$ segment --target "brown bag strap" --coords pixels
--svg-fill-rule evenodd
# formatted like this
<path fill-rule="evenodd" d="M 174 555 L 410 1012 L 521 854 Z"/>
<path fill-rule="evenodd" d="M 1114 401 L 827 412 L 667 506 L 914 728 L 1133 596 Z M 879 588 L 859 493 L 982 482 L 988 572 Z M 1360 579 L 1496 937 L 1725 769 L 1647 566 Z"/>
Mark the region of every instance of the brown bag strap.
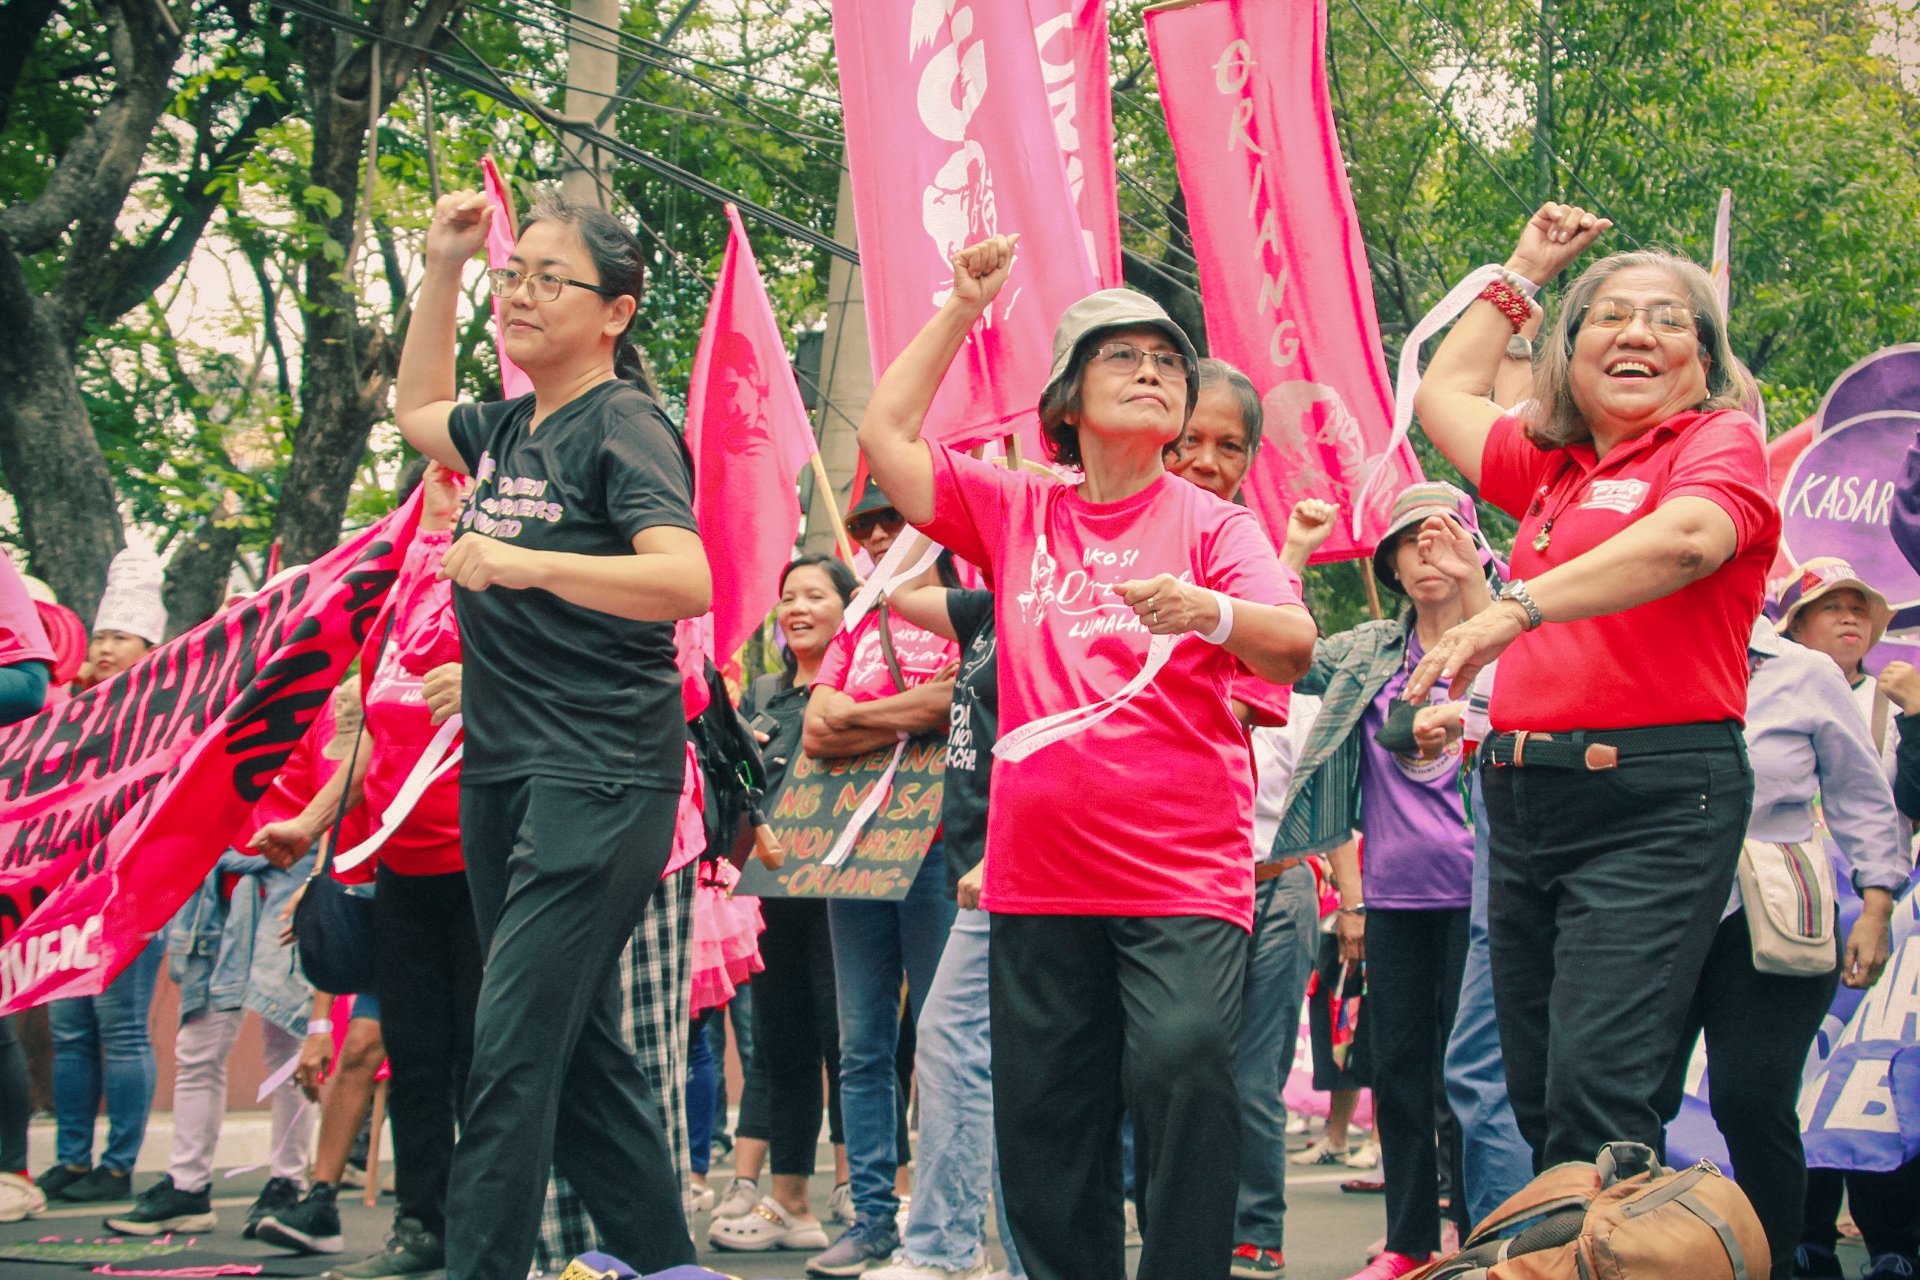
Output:
<path fill-rule="evenodd" d="M 905 693 L 908 689 L 895 649 L 891 633 L 890 618 L 890 610 L 886 601 L 882 600 L 878 605 L 881 646 L 883 657 L 896 688 L 896 693 Z"/>

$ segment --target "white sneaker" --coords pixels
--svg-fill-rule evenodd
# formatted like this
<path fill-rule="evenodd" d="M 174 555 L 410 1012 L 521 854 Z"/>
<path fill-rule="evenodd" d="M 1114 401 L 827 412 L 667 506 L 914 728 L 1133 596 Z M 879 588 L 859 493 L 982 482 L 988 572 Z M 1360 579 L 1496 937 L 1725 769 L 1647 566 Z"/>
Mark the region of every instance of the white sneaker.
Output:
<path fill-rule="evenodd" d="M 850 1187 L 850 1183 L 843 1182 L 835 1185 L 828 1199 L 831 1220 L 851 1226 L 855 1219 Z"/>
<path fill-rule="evenodd" d="M 911 1195 L 906 1195 L 898 1195 L 899 1205 L 896 1213 L 895 1222 L 896 1234 L 904 1238 L 909 1225 L 911 1213 Z"/>
<path fill-rule="evenodd" d="M 935 1266 L 912 1263 L 903 1252 L 897 1252 L 887 1266 L 867 1271 L 863 1280 L 988 1280 L 988 1268 L 984 1258 L 969 1267 L 951 1270 Z"/>
<path fill-rule="evenodd" d="M 757 1180 L 737 1176 L 732 1179 L 714 1207 L 713 1216 L 715 1221 L 742 1216 L 751 1212 L 761 1197 Z"/>
<path fill-rule="evenodd" d="M 1132 1199 L 1123 1199 L 1124 1226 L 1125 1232 L 1123 1243 L 1125 1247 L 1140 1247 L 1143 1243 L 1143 1238 L 1139 1229 L 1137 1207 Z"/>
<path fill-rule="evenodd" d="M 1370 1140 L 1354 1148 L 1345 1157 L 1344 1162 L 1349 1167 L 1357 1169 L 1373 1169 L 1379 1164 L 1379 1148 L 1377 1142 Z"/>
<path fill-rule="evenodd" d="M 15 1222 L 38 1216 L 46 1207 L 47 1202 L 45 1194 L 29 1178 L 13 1173 L 0 1174 L 0 1222 Z"/>
<path fill-rule="evenodd" d="M 1288 1157 L 1289 1163 L 1296 1166 L 1310 1166 L 1345 1163 L 1351 1167 L 1352 1149 L 1346 1146 L 1336 1148 L 1330 1145 L 1327 1139 L 1323 1137 L 1309 1147 Z"/>
<path fill-rule="evenodd" d="M 1308 1117 L 1302 1114 L 1289 1112 L 1284 1132 L 1289 1136 L 1300 1136 L 1306 1134 L 1309 1128 L 1309 1122 Z"/>
<path fill-rule="evenodd" d="M 746 1215 L 713 1222 L 709 1231 L 709 1243 L 716 1249 L 743 1251 L 778 1250 L 818 1250 L 828 1248 L 829 1241 L 821 1224 L 816 1220 L 796 1218 L 771 1197 L 764 1197 Z"/>

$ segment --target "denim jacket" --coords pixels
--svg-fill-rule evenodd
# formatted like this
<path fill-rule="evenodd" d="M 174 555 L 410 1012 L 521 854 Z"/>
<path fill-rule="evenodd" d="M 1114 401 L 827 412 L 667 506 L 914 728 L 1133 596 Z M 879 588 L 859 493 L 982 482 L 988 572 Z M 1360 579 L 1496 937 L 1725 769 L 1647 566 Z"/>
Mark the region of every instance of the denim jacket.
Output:
<path fill-rule="evenodd" d="M 169 974 L 180 988 L 182 1019 L 203 1011 L 250 1010 L 296 1036 L 304 1033 L 313 990 L 299 971 L 295 949 L 280 944 L 278 914 L 312 869 L 311 853 L 286 871 L 275 870 L 264 858 L 228 850 L 169 925 L 167 936 Z M 243 875 L 229 902 L 218 892 L 221 874 Z"/>
<path fill-rule="evenodd" d="M 1383 618 L 1318 641 L 1310 670 L 1294 686 L 1296 692 L 1322 697 L 1322 706 L 1297 759 L 1270 858 L 1323 853 L 1345 843 L 1358 823 L 1358 783 L 1362 735 L 1356 732 L 1367 707 L 1404 663 L 1407 643 L 1405 626 L 1399 620 Z"/>

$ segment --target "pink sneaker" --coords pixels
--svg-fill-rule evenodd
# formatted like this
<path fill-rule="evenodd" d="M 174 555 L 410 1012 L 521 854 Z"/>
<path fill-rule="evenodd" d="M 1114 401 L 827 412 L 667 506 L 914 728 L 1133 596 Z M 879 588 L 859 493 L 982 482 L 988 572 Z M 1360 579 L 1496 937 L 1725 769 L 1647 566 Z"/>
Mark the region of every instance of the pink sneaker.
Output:
<path fill-rule="evenodd" d="M 1384 1251 L 1378 1255 L 1362 1270 L 1350 1276 L 1346 1280 L 1396 1280 L 1426 1265 L 1426 1260 L 1419 1260 L 1390 1251 Z"/>

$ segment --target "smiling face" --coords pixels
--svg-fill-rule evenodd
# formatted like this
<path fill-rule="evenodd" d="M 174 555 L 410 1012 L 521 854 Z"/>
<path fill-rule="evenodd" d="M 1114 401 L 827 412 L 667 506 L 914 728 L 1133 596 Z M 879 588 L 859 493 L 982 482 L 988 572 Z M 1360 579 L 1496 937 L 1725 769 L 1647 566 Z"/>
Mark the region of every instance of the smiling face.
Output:
<path fill-rule="evenodd" d="M 1162 447 L 1179 438 L 1187 399 L 1187 381 L 1163 374 L 1154 358 L 1143 358 L 1130 373 L 1097 353 L 1109 344 L 1125 343 L 1146 352 L 1180 353 L 1180 349 L 1165 332 L 1154 325 L 1104 331 L 1093 342 L 1094 352 L 1081 373 L 1080 412 L 1068 420 L 1079 429 L 1117 441 L 1136 437 Z"/>
<path fill-rule="evenodd" d="M 826 571 L 815 565 L 805 565 L 791 571 L 786 578 L 776 610 L 776 621 L 781 628 L 790 650 L 800 659 L 819 658 L 840 627 L 844 611 L 844 602 Z"/>
<path fill-rule="evenodd" d="M 1708 398 L 1707 366 L 1697 330 L 1675 333 L 1658 331 L 1646 310 L 1635 310 L 1623 327 L 1605 328 L 1583 322 L 1575 336 L 1568 370 L 1574 402 L 1598 438 L 1632 438 Z M 1666 270 L 1651 266 L 1625 268 L 1608 277 L 1597 289 L 1593 303 L 1615 299 L 1631 308 L 1651 308 L 1663 303 L 1691 306 L 1683 282 Z"/>
<path fill-rule="evenodd" d="M 512 296 L 501 300 L 502 347 L 508 357 L 533 377 L 579 364 L 584 356 L 610 361 L 614 343 L 625 333 L 637 302 L 630 294 L 608 299 L 590 289 L 565 284 L 552 302 L 535 302 L 530 284 L 524 283 Z M 530 224 L 521 235 L 507 266 L 526 275 L 543 273 L 597 286 L 602 281 L 582 238 L 573 226 L 553 218 Z"/>
<path fill-rule="evenodd" d="M 1218 384 L 1202 389 L 1195 409 L 1178 441 L 1167 452 L 1167 470 L 1223 498 L 1231 501 L 1243 482 L 1251 460 L 1246 426 L 1236 397 L 1228 385 Z"/>
<path fill-rule="evenodd" d="M 1849 678 L 1855 675 L 1871 644 L 1874 622 L 1864 593 L 1852 588 L 1841 588 L 1829 592 L 1797 611 L 1789 633 L 1792 638 L 1806 647 L 1826 654 L 1835 661 Z"/>

